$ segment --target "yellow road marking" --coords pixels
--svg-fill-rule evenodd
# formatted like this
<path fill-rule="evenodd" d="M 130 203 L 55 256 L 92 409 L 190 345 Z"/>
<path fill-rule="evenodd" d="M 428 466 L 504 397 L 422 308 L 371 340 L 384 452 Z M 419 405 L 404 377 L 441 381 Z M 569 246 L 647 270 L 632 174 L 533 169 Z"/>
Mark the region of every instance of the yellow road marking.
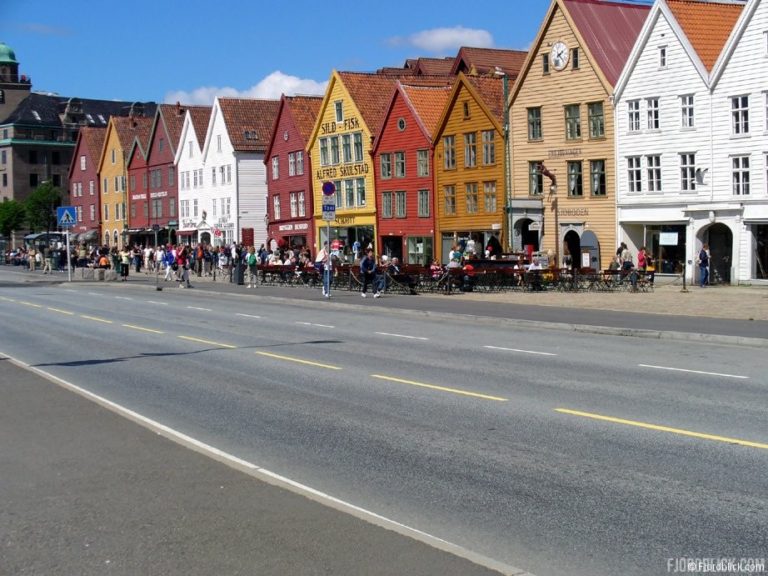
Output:
<path fill-rule="evenodd" d="M 371 377 L 384 380 L 420 387 L 467 396 L 502 402 L 508 401 L 508 399 L 457 389 L 445 387 L 422 383 L 396 378 L 387 376 L 372 374 Z"/>
<path fill-rule="evenodd" d="M 164 334 L 164 332 L 152 329 L 142 327 L 128 324 L 122 324 L 122 326 L 128 328 L 137 330 L 147 332 L 158 334 Z"/>
<path fill-rule="evenodd" d="M 40 305 L 25 301 L 19 301 L 19 303 L 24 305 L 33 307 L 38 308 L 42 308 L 42 306 Z"/>
<path fill-rule="evenodd" d="M 226 348 L 233 349 L 237 348 L 236 346 L 222 343 L 215 342 L 187 336 L 179 335 L 178 338 L 190 341 L 221 347 Z"/>
<path fill-rule="evenodd" d="M 110 324 L 114 322 L 113 321 L 100 318 L 86 315 L 81 315 L 82 318 L 86 319 Z"/>
<path fill-rule="evenodd" d="M 623 419 L 567 409 L 558 408 L 554 411 L 561 413 L 620 424 L 692 437 L 702 439 L 768 450 L 768 444 L 697 432 L 636 421 Z"/>
<path fill-rule="evenodd" d="M 256 352 L 256 354 L 269 357 L 293 362 L 303 364 L 334 370 L 342 370 L 341 367 L 320 363 L 279 355 L 266 352 Z"/>
<path fill-rule="evenodd" d="M 47 307 L 48 310 L 64 314 L 69 315 L 74 315 L 74 313 L 69 311 L 59 309 L 51 307 Z"/>

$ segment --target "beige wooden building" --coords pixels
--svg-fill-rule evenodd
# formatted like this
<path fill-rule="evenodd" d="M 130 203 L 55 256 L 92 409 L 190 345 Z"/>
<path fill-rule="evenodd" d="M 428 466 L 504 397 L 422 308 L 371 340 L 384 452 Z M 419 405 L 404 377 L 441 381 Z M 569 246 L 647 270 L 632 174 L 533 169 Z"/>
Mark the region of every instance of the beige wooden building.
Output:
<path fill-rule="evenodd" d="M 588 0 L 553 0 L 529 53 L 525 65 L 510 94 L 512 198 L 509 214 L 513 249 L 522 251 L 526 247 L 548 253 L 550 265 L 607 268 L 616 249 L 616 215 L 614 137 L 614 118 L 610 96 L 648 13 L 649 6 L 612 2 L 595 3 Z"/>

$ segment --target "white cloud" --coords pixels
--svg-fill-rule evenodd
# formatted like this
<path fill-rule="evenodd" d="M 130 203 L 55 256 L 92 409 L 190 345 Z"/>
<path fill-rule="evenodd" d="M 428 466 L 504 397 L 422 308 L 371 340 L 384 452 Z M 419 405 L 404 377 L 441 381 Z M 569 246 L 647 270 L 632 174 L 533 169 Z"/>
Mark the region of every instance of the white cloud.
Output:
<path fill-rule="evenodd" d="M 164 100 L 167 103 L 179 102 L 190 105 L 211 105 L 217 96 L 247 98 L 272 99 L 279 99 L 282 94 L 291 95 L 324 95 L 328 81 L 320 82 L 309 79 L 303 79 L 285 74 L 279 71 L 275 71 L 256 84 L 245 90 L 240 90 L 230 87 L 200 87 L 190 91 L 177 91 L 166 93 Z"/>
<path fill-rule="evenodd" d="M 461 26 L 450 28 L 439 28 L 418 32 L 406 38 L 399 37 L 390 39 L 390 43 L 397 46 L 404 45 L 410 45 L 422 50 L 438 54 L 443 54 L 447 52 L 457 51 L 461 46 L 467 46 L 485 48 L 491 48 L 494 44 L 492 34 L 486 30 L 465 28 Z"/>

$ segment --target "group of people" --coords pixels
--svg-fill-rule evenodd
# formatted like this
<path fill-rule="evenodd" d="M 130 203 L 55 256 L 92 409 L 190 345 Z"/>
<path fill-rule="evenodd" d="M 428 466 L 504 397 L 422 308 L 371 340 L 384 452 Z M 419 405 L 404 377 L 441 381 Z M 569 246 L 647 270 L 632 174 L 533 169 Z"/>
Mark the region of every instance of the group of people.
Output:
<path fill-rule="evenodd" d="M 609 269 L 619 273 L 619 284 L 628 280 L 633 291 L 638 291 L 638 281 L 641 277 L 646 278 L 649 284 L 653 286 L 655 278 L 655 265 L 653 257 L 650 251 L 643 245 L 639 250 L 637 256 L 637 262 L 635 263 L 633 256 L 625 242 L 621 242 L 611 263 Z"/>

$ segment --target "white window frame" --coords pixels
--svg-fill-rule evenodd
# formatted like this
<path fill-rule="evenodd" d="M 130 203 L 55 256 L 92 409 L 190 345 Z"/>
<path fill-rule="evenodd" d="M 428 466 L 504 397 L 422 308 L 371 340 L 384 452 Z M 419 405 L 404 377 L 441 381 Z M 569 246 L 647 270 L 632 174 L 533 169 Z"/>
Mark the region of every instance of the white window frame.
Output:
<path fill-rule="evenodd" d="M 628 120 L 627 129 L 631 133 L 640 131 L 640 100 L 638 99 L 627 101 L 627 122 Z"/>
<path fill-rule="evenodd" d="M 380 156 L 380 175 L 381 179 L 392 179 L 392 153 L 382 153 Z"/>
<path fill-rule="evenodd" d="M 647 118 L 647 129 L 654 131 L 660 129 L 660 119 L 659 98 L 657 97 L 646 98 Z"/>
<path fill-rule="evenodd" d="M 749 95 L 738 95 L 730 98 L 731 104 L 731 135 L 737 137 L 749 135 Z"/>
<path fill-rule="evenodd" d="M 423 189 L 417 191 L 418 199 L 418 217 L 430 217 L 430 200 L 429 190 Z"/>
<path fill-rule="evenodd" d="M 658 193 L 662 192 L 661 155 L 646 155 L 646 166 L 648 186 L 648 193 Z"/>
<path fill-rule="evenodd" d="M 278 180 L 279 178 L 279 157 L 277 156 L 273 156 L 271 160 L 271 164 L 272 180 Z"/>
<path fill-rule="evenodd" d="M 629 156 L 627 159 L 627 172 L 628 192 L 631 194 L 635 194 L 642 193 L 642 161 L 641 156 Z"/>
<path fill-rule="evenodd" d="M 481 130 L 481 136 L 483 152 L 483 165 L 487 166 L 496 165 L 495 147 L 495 130 Z"/>
<path fill-rule="evenodd" d="M 304 191 L 299 191 L 297 195 L 298 213 L 298 217 L 305 217 L 306 214 L 305 195 Z"/>
<path fill-rule="evenodd" d="M 680 160 L 681 182 L 680 186 L 681 192 L 696 192 L 696 183 L 695 170 L 696 170 L 695 159 L 696 153 L 679 153 Z"/>
<path fill-rule="evenodd" d="M 451 170 L 456 168 L 456 160 L 455 139 L 455 135 L 449 135 L 443 137 L 444 169 Z"/>
<path fill-rule="evenodd" d="M 477 141 L 475 132 L 464 133 L 464 144 L 465 152 L 464 167 L 477 167 Z"/>
<path fill-rule="evenodd" d="M 417 177 L 427 177 L 430 175 L 429 166 L 429 150 L 417 150 Z"/>
<path fill-rule="evenodd" d="M 489 214 L 493 214 L 497 212 L 498 201 L 496 181 L 483 181 L 483 200 L 485 213 Z"/>
<path fill-rule="evenodd" d="M 750 195 L 750 159 L 749 155 L 732 156 L 732 192 L 734 196 L 746 196 Z"/>
<path fill-rule="evenodd" d="M 658 63 L 659 69 L 667 69 L 667 46 L 663 45 L 658 47 L 659 61 Z"/>
<path fill-rule="evenodd" d="M 407 217 L 407 199 L 405 191 L 397 191 L 394 193 L 395 201 L 395 218 L 399 218 L 402 219 Z"/>
<path fill-rule="evenodd" d="M 684 129 L 691 129 L 695 128 L 695 98 L 693 94 L 680 95 L 681 103 L 681 127 Z"/>

